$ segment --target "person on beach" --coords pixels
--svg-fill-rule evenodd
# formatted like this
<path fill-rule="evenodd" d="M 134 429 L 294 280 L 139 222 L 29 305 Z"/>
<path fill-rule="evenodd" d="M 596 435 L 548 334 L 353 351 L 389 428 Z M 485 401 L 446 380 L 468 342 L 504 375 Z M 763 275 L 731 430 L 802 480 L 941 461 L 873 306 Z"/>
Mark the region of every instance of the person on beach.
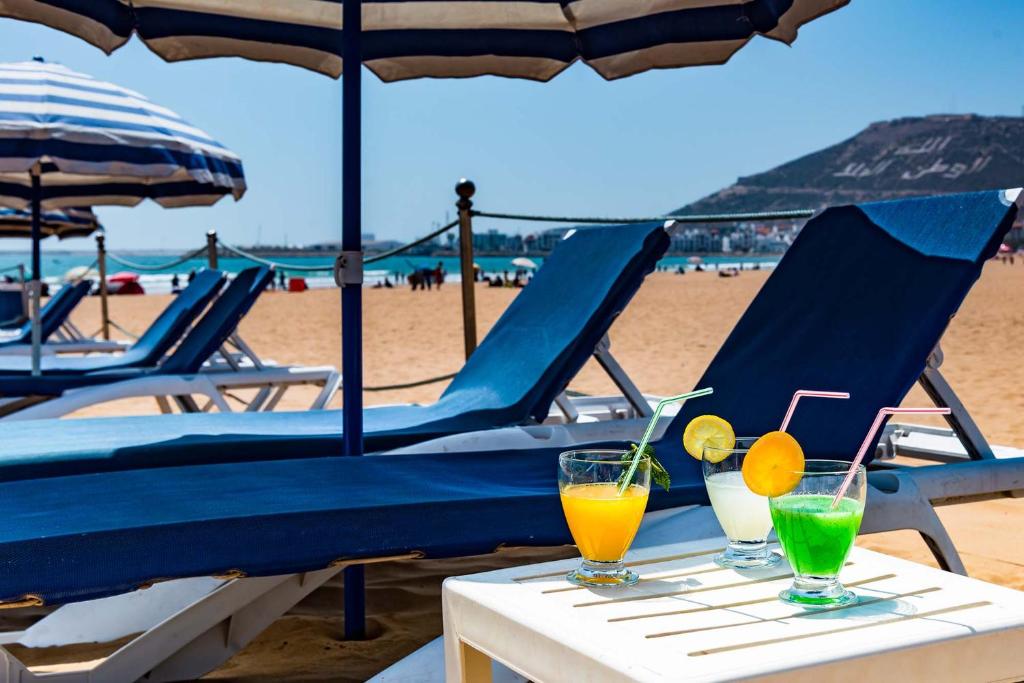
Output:
<path fill-rule="evenodd" d="M 444 281 L 445 273 L 442 262 L 439 261 L 433 272 L 433 279 L 439 291 L 441 286 Z"/>
<path fill-rule="evenodd" d="M 286 278 L 285 274 L 282 270 L 278 275 L 278 281 L 280 289 L 286 290 Z"/>
<path fill-rule="evenodd" d="M 187 279 L 187 280 L 190 285 L 193 281 L 196 275 L 196 273 L 195 269 L 191 269 L 189 273 Z"/>
<path fill-rule="evenodd" d="M 172 293 L 176 293 L 180 292 L 180 279 L 178 274 L 174 273 L 171 280 L 171 285 Z"/>

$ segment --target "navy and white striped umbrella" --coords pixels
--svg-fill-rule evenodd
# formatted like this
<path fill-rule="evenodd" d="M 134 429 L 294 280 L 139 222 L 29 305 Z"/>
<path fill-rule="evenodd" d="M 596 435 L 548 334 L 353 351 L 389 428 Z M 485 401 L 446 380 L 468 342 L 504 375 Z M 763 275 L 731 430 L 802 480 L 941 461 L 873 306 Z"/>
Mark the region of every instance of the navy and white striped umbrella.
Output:
<path fill-rule="evenodd" d="M 150 102 L 138 93 L 38 59 L 29 62 L 0 64 L 0 206 L 29 209 L 32 214 L 32 322 L 37 322 L 39 304 L 41 212 L 47 209 L 88 205 L 136 205 L 147 197 L 166 207 L 211 205 L 227 194 L 240 199 L 246 187 L 240 158 L 171 110 Z M 33 374 L 39 373 L 39 329 L 33 324 Z"/>
<path fill-rule="evenodd" d="M 89 208 L 67 208 L 69 209 L 43 211 L 40 216 L 40 229 L 43 237 L 57 236 L 61 240 L 74 237 L 86 237 L 102 227 L 96 215 Z M 21 209 L 0 208 L 0 237 L 31 238 L 32 215 L 30 211 Z"/>
<path fill-rule="evenodd" d="M 418 77 L 462 77 L 490 74 L 547 81 L 576 61 L 583 61 L 611 80 L 655 68 L 723 63 L 757 34 L 791 44 L 800 25 L 847 4 L 847 0 L 392 0 L 362 0 L 362 54 L 364 64 L 385 82 Z M 337 77 L 342 72 L 342 0 L 278 0 L 274 2 L 247 0 L 42 0 L 0 0 L 0 14 L 45 23 L 80 37 L 110 53 L 136 34 L 155 52 L 168 61 L 231 55 L 298 65 Z"/>
<path fill-rule="evenodd" d="M 364 64 L 384 81 L 424 77 L 465 77 L 489 74 L 545 81 L 581 60 L 607 79 L 615 79 L 652 69 L 723 63 L 757 35 L 791 43 L 801 25 L 847 4 L 849 0 L 345 0 L 0 0 L 0 15 L 30 20 L 70 32 L 111 53 L 135 34 L 166 61 L 225 56 L 289 63 L 338 77 L 343 62 Z M 361 70 L 351 68 L 343 82 L 342 245 L 344 259 L 358 259 L 361 248 Z M 343 410 L 344 454 L 362 454 L 362 305 L 359 278 L 342 288 Z M 345 569 L 345 636 L 362 637 L 364 606 L 360 566 Z"/>
<path fill-rule="evenodd" d="M 27 209 L 32 199 L 31 170 L 40 169 L 43 208 L 116 204 L 132 206 L 148 197 L 166 207 L 211 205 L 228 193 L 239 199 L 246 189 L 240 157 L 167 108 L 152 103 L 139 93 L 75 72 L 59 64 L 32 61 L 0 64 L 0 205 Z"/>

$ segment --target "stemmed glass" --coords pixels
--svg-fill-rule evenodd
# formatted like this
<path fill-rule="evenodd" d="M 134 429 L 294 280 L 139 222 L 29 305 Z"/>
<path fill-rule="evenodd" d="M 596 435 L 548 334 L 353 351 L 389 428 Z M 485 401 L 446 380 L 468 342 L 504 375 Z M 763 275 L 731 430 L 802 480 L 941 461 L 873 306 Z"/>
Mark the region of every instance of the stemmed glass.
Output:
<path fill-rule="evenodd" d="M 620 495 L 619 490 L 620 479 L 627 473 L 630 463 L 626 450 L 581 450 L 564 452 L 559 455 L 558 480 L 561 501 L 569 528 L 582 557 L 580 566 L 568 573 L 567 579 L 574 584 L 584 586 L 634 585 L 639 579 L 637 574 L 626 567 L 623 560 L 639 528 L 649 495 L 651 467 L 649 457 L 642 457 L 628 486 Z"/>

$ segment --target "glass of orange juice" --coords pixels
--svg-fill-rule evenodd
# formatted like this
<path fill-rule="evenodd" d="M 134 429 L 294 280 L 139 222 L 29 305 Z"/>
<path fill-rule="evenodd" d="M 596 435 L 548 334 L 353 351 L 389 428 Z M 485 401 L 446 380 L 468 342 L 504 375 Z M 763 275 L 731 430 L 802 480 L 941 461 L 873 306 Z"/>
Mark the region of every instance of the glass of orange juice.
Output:
<path fill-rule="evenodd" d="M 569 582 L 583 586 L 611 586 L 636 584 L 638 575 L 626 567 L 623 560 L 639 528 L 649 496 L 651 467 L 650 458 L 642 458 L 628 486 L 620 493 L 620 481 L 629 468 L 630 460 L 624 450 L 578 450 L 562 452 L 559 457 L 558 479 L 561 502 L 571 534 L 582 556 L 581 565 L 567 574 Z"/>

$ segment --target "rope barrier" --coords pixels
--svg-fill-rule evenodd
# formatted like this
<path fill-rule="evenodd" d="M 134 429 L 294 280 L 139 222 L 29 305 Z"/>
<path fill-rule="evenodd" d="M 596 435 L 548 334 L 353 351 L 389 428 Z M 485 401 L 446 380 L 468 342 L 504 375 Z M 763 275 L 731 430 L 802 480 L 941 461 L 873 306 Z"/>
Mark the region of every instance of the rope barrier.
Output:
<path fill-rule="evenodd" d="M 68 282 L 76 284 L 84 279 L 89 275 L 90 271 L 94 270 L 98 265 L 98 259 L 95 259 L 90 265 L 86 266 L 80 275 L 69 280 Z"/>
<path fill-rule="evenodd" d="M 305 272 L 328 272 L 333 271 L 333 265 L 313 266 L 286 263 L 273 261 L 250 253 L 238 247 L 226 243 L 218 238 L 217 243 L 226 250 L 234 254 L 239 257 L 270 267 Z"/>
<path fill-rule="evenodd" d="M 176 267 L 185 263 L 190 260 L 206 254 L 206 247 L 202 247 L 186 254 L 174 260 L 160 264 L 140 264 L 118 256 L 110 252 L 106 253 L 107 258 L 123 266 L 134 270 L 152 272 L 156 272 Z"/>
<path fill-rule="evenodd" d="M 454 378 L 456 373 L 452 373 L 436 377 L 405 383 L 389 385 L 373 386 L 364 386 L 363 391 L 382 391 L 412 388 L 425 385 L 447 380 Z"/>
<path fill-rule="evenodd" d="M 364 264 L 368 264 L 376 262 L 401 253 L 421 244 L 429 241 L 458 225 L 459 221 L 456 219 L 427 235 L 405 245 L 373 256 L 364 260 Z"/>
<path fill-rule="evenodd" d="M 330 272 L 334 270 L 334 265 L 314 266 L 301 265 L 275 261 L 258 256 L 233 245 L 227 244 L 218 238 L 218 244 L 235 255 L 269 267 L 306 272 Z M 369 257 L 364 260 L 364 265 L 371 264 L 402 253 L 431 240 L 459 224 L 457 219 L 434 231 L 413 241 L 393 249 Z"/>
<path fill-rule="evenodd" d="M 624 218 L 549 216 L 488 212 L 472 210 L 471 214 L 475 216 L 506 220 L 517 220 L 543 222 L 609 224 L 641 223 L 670 220 L 683 223 L 702 223 L 811 218 L 816 211 L 807 209 L 785 211 L 711 214 L 670 215 L 661 216 Z"/>

